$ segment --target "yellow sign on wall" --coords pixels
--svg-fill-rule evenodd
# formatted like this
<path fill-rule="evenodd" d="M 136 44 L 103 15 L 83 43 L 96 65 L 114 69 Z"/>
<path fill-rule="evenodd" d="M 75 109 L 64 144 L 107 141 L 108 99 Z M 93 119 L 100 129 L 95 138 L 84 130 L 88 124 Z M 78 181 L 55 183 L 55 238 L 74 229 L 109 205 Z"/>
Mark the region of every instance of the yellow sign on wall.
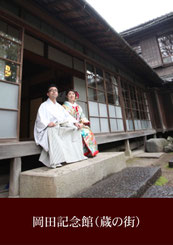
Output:
<path fill-rule="evenodd" d="M 8 65 L 6 65 L 5 68 L 5 77 L 7 77 L 11 76 L 11 67 Z"/>

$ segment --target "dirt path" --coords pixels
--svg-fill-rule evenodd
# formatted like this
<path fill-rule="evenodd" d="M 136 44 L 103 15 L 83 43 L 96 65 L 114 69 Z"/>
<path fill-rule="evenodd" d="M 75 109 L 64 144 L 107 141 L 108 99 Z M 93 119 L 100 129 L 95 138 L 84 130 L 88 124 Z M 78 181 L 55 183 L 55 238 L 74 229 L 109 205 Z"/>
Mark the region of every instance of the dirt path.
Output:
<path fill-rule="evenodd" d="M 139 166 L 143 167 L 150 166 L 157 166 L 161 167 L 162 172 L 162 176 L 166 178 L 168 181 L 165 185 L 169 186 L 173 186 L 173 168 L 169 168 L 168 165 L 169 160 L 173 158 L 173 153 L 166 153 L 159 158 L 158 159 L 154 158 L 138 158 L 137 156 L 133 158 L 129 159 L 126 161 L 127 167 L 132 167 Z"/>

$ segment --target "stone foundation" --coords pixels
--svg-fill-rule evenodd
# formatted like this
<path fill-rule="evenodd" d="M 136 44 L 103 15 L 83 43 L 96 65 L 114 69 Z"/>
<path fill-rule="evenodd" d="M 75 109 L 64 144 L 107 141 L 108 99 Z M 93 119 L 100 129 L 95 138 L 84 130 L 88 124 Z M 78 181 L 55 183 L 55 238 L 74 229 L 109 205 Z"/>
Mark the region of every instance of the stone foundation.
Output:
<path fill-rule="evenodd" d="M 70 197 L 87 188 L 91 186 L 98 181 L 101 180 L 111 174 L 119 171 L 126 167 L 125 156 L 123 152 L 107 152 L 105 153 L 100 153 L 94 158 L 90 158 L 87 160 L 66 165 L 60 168 L 52 169 L 45 167 L 38 168 L 23 172 L 20 175 L 20 197 L 29 198 L 59 198 Z"/>

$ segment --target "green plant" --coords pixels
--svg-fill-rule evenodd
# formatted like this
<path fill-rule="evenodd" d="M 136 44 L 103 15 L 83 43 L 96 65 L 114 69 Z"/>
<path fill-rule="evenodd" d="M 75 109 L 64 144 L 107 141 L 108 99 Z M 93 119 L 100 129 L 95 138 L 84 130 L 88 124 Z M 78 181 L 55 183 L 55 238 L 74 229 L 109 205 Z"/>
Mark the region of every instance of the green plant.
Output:
<path fill-rule="evenodd" d="M 155 185 L 160 186 L 161 186 L 165 185 L 168 181 L 169 180 L 164 177 L 162 175 L 160 178 L 159 177 L 155 183 Z"/>

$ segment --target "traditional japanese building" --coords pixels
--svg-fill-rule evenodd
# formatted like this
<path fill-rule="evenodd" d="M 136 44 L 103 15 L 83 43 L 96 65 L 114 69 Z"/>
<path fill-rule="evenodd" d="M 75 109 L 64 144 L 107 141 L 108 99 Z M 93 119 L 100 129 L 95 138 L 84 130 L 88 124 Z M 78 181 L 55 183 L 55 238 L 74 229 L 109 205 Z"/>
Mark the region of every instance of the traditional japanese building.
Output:
<path fill-rule="evenodd" d="M 139 56 L 143 58 L 154 70 L 160 77 L 164 81 L 164 85 L 162 89 L 157 89 L 158 93 L 157 95 L 160 105 L 160 116 L 162 119 L 162 123 L 157 125 L 157 130 L 166 131 L 171 131 L 173 126 L 173 120 L 172 116 L 173 106 L 173 12 L 170 13 L 152 20 L 138 26 L 132 28 L 121 33 L 121 36 L 129 43 Z"/>
<path fill-rule="evenodd" d="M 65 91 L 70 88 L 77 90 L 80 96 L 78 101 L 91 123 L 91 128 L 95 134 L 99 145 L 111 143 L 132 143 L 136 140 L 143 141 L 148 136 L 153 136 L 158 131 L 173 128 L 173 121 L 169 118 L 169 125 L 164 124 L 166 119 L 162 113 L 161 102 L 163 98 L 159 95 L 164 87 L 163 81 L 160 77 L 131 47 L 85 0 L 0 0 L 0 108 L 0 157 L 2 169 L 5 173 L 9 167 L 8 161 L 11 160 L 10 171 L 12 176 L 18 175 L 20 171 L 15 167 L 27 162 L 27 157 L 31 156 L 34 163 L 34 156 L 40 154 L 40 147 L 36 146 L 33 137 L 34 122 L 39 105 L 46 99 L 46 91 L 48 83 L 52 82 L 57 84 L 60 94 L 58 98 L 58 103 L 63 103 L 65 96 Z M 30 164 L 30 168 L 35 167 Z"/>

